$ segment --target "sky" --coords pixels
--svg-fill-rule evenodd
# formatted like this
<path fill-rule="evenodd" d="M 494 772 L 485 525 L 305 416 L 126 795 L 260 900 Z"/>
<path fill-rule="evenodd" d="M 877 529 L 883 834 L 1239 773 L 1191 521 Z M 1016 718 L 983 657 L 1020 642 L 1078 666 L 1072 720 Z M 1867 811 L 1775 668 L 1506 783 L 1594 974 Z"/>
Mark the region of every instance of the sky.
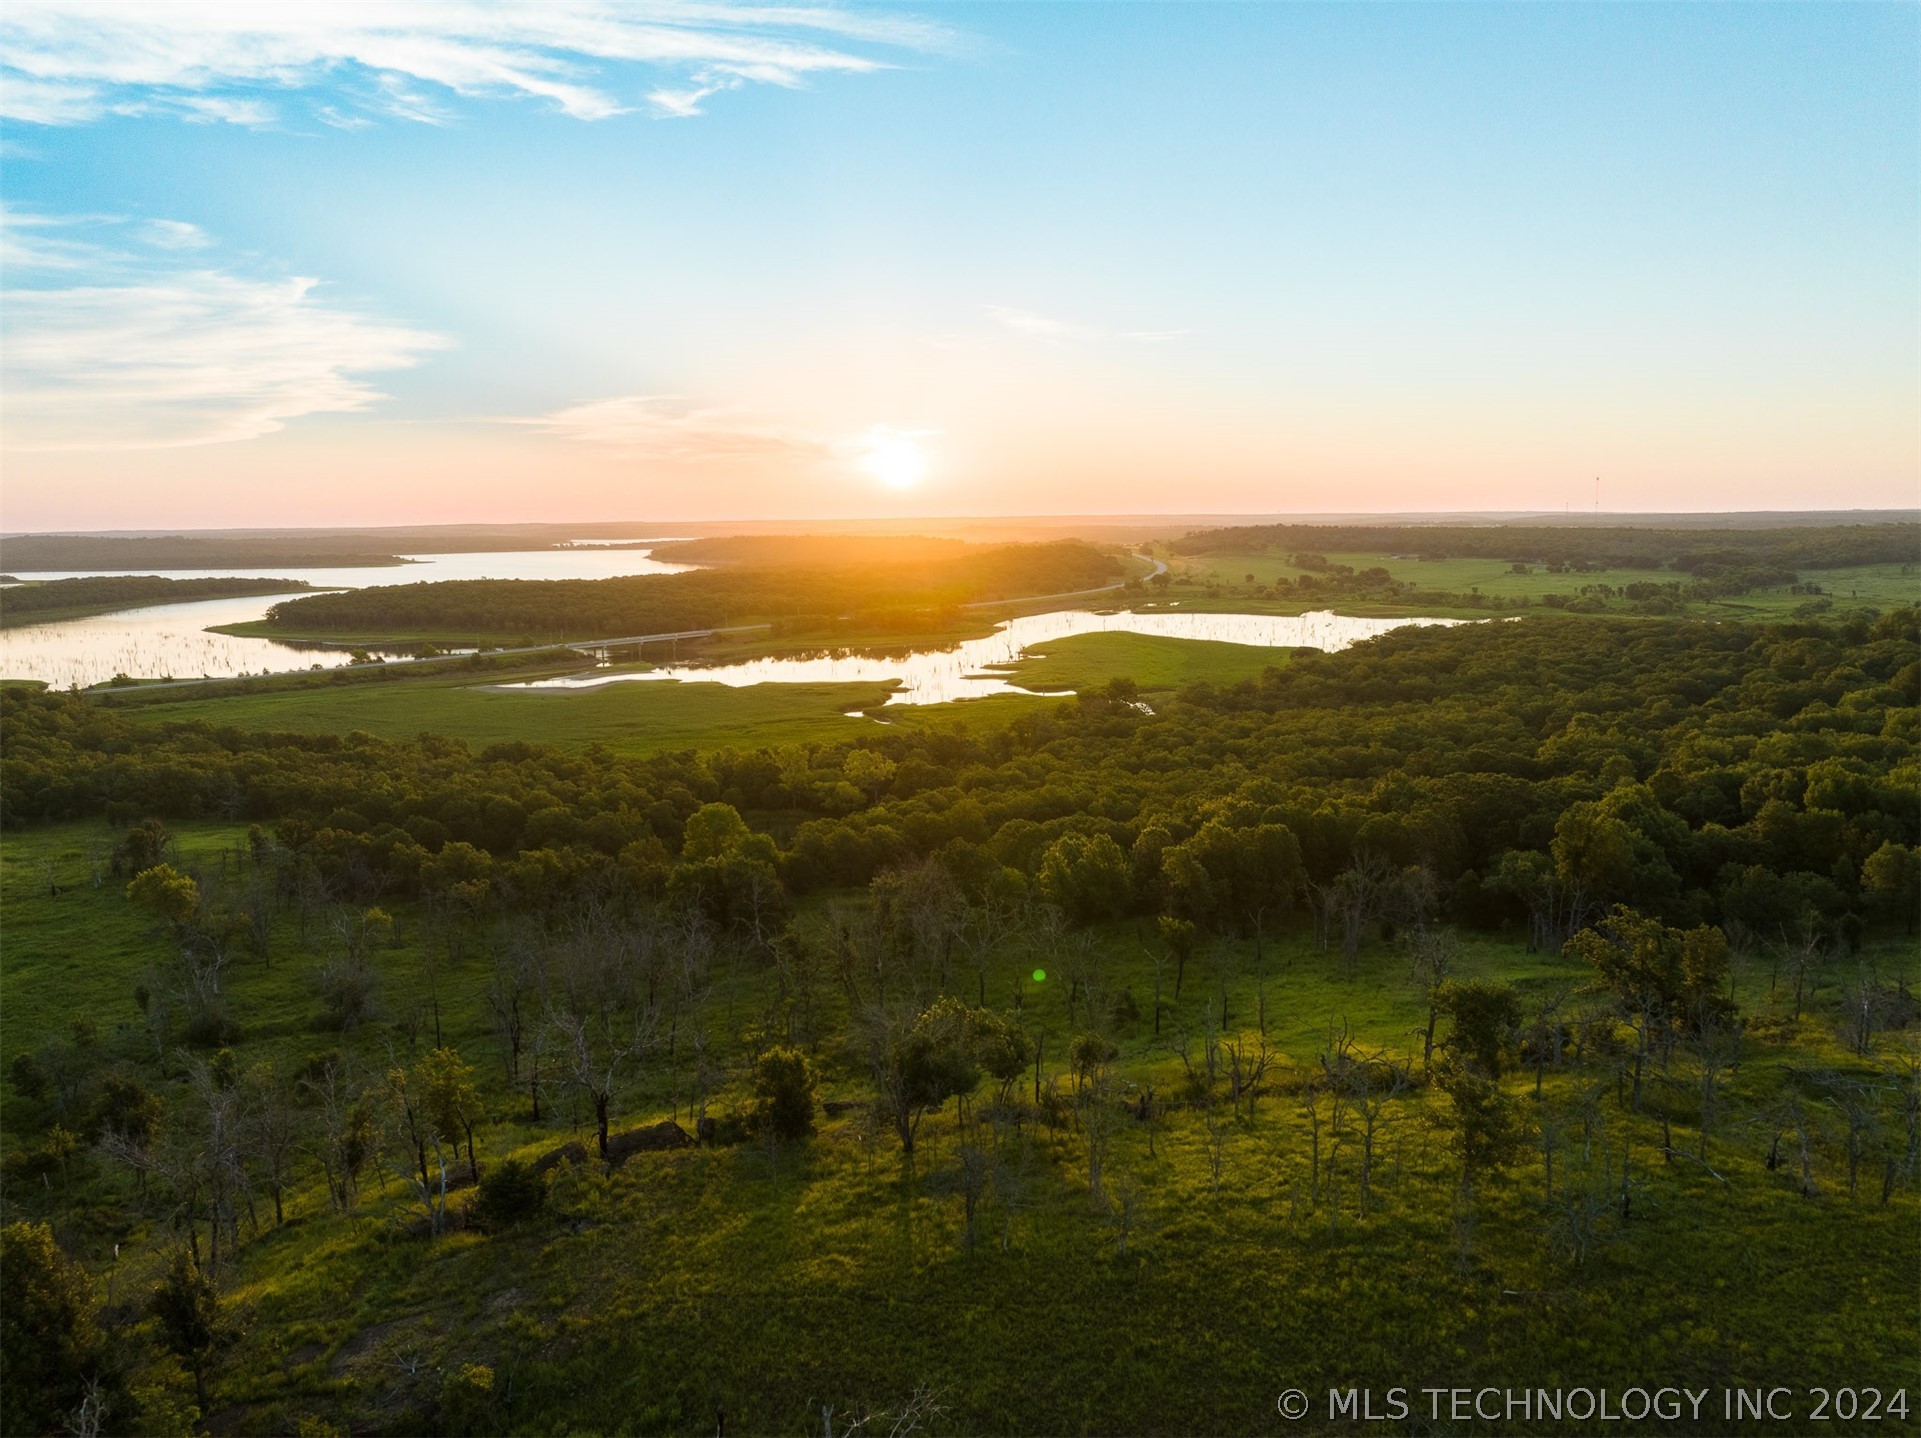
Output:
<path fill-rule="evenodd" d="M 893 515 L 1549 510 L 1682 511 L 1915 506 L 1921 493 L 1921 6 L 1891 3 L 737 5 L 694 0 L 8 2 L 0 17 L 0 516 L 5 530 Z"/>

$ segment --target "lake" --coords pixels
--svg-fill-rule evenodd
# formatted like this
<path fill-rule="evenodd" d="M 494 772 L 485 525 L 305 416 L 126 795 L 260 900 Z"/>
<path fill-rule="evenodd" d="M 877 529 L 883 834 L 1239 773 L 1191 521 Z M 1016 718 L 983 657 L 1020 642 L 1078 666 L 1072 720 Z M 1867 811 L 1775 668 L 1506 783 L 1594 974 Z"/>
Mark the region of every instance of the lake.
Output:
<path fill-rule="evenodd" d="M 286 594 L 141 607 L 113 613 L 0 630 L 0 677 L 42 680 L 55 689 L 104 683 L 120 674 L 140 679 L 218 677 L 342 665 L 351 661 L 348 649 L 209 633 L 208 627 L 258 620 Z M 645 549 L 619 550 L 591 548 L 409 556 L 417 561 L 400 566 L 291 569 L 269 566 L 164 572 L 174 578 L 265 577 L 303 580 L 320 588 L 355 588 L 462 579 L 594 579 L 641 574 L 678 572 L 691 567 L 654 560 Z M 81 577 L 79 571 L 13 571 L 22 581 Z"/>
<path fill-rule="evenodd" d="M 1003 671 L 1031 648 L 1074 635 L 1119 632 L 1277 648 L 1304 647 L 1334 651 L 1404 626 L 1449 625 L 1468 621 L 1432 618 L 1362 618 L 1321 611 L 1292 616 L 1186 612 L 1066 610 L 1014 618 L 999 625 L 993 634 L 945 649 L 917 651 L 890 657 L 838 652 L 792 657 L 772 657 L 718 665 L 673 665 L 642 671 L 579 675 L 497 687 L 513 691 L 574 691 L 617 683 L 674 681 L 715 683 L 736 687 L 767 683 L 899 682 L 887 702 L 891 705 L 927 704 L 1025 691 Z"/>

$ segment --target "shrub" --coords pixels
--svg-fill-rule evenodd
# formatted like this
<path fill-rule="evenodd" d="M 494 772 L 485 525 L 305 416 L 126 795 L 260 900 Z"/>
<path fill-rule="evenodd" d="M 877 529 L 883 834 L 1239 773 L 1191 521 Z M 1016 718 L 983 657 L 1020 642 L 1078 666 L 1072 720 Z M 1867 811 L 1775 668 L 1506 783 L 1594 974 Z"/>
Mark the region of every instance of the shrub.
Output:
<path fill-rule="evenodd" d="M 506 1227 L 536 1217 L 544 1206 L 547 1196 L 546 1177 L 521 1160 L 507 1159 L 489 1167 L 479 1182 L 474 1212 L 484 1226 L 490 1229 Z"/>
<path fill-rule="evenodd" d="M 447 1372 L 443 1379 L 440 1396 L 440 1418 L 443 1431 L 454 1433 L 488 1432 L 496 1427 L 493 1421 L 496 1407 L 495 1374 L 493 1368 L 481 1364 L 467 1363 Z"/>
<path fill-rule="evenodd" d="M 227 1012 L 219 1000 L 210 1000 L 192 1013 L 182 1027 L 181 1033 L 186 1042 L 194 1047 L 213 1048 L 229 1047 L 242 1039 L 242 1028 Z"/>
<path fill-rule="evenodd" d="M 0 1391 L 0 1431 L 20 1434 L 67 1431 L 66 1416 L 84 1399 L 89 1378 L 101 1377 L 108 1354 L 95 1321 L 95 1301 L 86 1273 L 64 1255 L 46 1224 L 13 1223 L 0 1230 L 0 1369 L 6 1380 Z"/>
<path fill-rule="evenodd" d="M 762 1054 L 756 1065 L 751 1120 L 755 1131 L 782 1140 L 791 1140 L 806 1136 L 814 1130 L 816 1077 L 809 1061 L 799 1050 L 787 1047 L 775 1047 Z"/>
<path fill-rule="evenodd" d="M 44 1097 L 48 1090 L 49 1082 L 47 1071 L 36 1055 L 30 1052 L 22 1052 L 16 1056 L 10 1068 L 9 1073 L 12 1084 L 23 1097 L 34 1100 Z"/>

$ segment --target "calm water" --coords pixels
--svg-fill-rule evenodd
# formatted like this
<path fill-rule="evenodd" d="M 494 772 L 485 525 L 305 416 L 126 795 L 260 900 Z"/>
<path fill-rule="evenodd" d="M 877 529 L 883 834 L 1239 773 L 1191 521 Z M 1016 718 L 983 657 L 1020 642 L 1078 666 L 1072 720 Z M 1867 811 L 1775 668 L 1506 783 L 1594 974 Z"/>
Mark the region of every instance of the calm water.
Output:
<path fill-rule="evenodd" d="M 1027 650 L 1068 636 L 1105 632 L 1122 632 L 1265 647 L 1308 647 L 1333 651 L 1406 625 L 1449 625 L 1463 621 L 1426 618 L 1363 618 L 1320 612 L 1289 616 L 1201 613 L 1067 610 L 1016 618 L 1000 625 L 994 634 L 947 649 L 884 657 L 837 653 L 788 658 L 767 658 L 722 665 L 676 665 L 638 672 L 573 676 L 502 687 L 518 690 L 577 690 L 615 683 L 671 680 L 716 683 L 737 687 L 773 682 L 801 683 L 900 682 L 888 704 L 925 704 L 1025 691 L 1002 672 Z"/>
<path fill-rule="evenodd" d="M 199 678 L 336 666 L 350 662 L 347 650 L 207 633 L 207 628 L 261 619 L 271 605 L 290 596 L 277 595 L 145 607 L 85 618 L 0 630 L 0 677 L 43 680 L 55 688 L 103 683 L 122 673 L 133 678 Z M 420 555 L 417 562 L 393 567 L 296 569 L 260 567 L 164 572 L 176 578 L 267 577 L 304 580 L 318 587 L 353 588 L 456 579 L 588 579 L 679 571 L 690 567 L 653 560 L 645 550 L 583 549 Z M 77 577 L 74 571 L 15 572 L 19 578 L 36 580 Z"/>

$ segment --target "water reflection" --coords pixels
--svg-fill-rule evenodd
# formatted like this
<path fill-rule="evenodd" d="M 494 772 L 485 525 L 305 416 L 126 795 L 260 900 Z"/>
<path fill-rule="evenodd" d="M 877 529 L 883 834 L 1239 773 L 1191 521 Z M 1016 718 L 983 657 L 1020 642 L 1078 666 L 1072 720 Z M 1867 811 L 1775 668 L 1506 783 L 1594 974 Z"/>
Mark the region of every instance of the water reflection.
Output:
<path fill-rule="evenodd" d="M 262 599 L 245 597 L 164 605 L 0 631 L 0 672 L 11 678 L 42 679 L 55 689 L 104 683 L 120 675 L 147 679 L 219 677 L 343 665 L 352 658 L 347 650 L 211 633 L 209 627 L 258 619 L 265 612 Z"/>
<path fill-rule="evenodd" d="M 343 665 L 351 660 L 347 649 L 208 633 L 210 627 L 258 620 L 286 594 L 143 607 L 94 616 L 0 630 L 0 677 L 42 680 L 55 689 L 104 683 L 119 675 L 142 679 L 220 677 Z M 163 572 L 173 578 L 264 577 L 299 579 L 322 588 L 352 588 L 459 579 L 593 579 L 641 574 L 678 572 L 692 567 L 653 560 L 644 550 L 581 549 L 415 556 L 419 562 L 392 567 L 291 569 L 269 566 Z M 39 580 L 78 577 L 74 571 L 14 572 L 21 579 Z"/>
<path fill-rule="evenodd" d="M 642 574 L 682 572 L 695 566 L 653 560 L 646 549 L 623 550 L 597 546 L 564 549 L 399 556 L 412 562 L 391 566 L 294 568 L 272 565 L 186 570 L 145 571 L 134 569 L 127 573 L 159 573 L 168 578 L 265 577 L 303 580 L 320 588 L 355 588 L 467 579 L 594 579 Z M 32 581 L 95 576 L 101 571 L 7 571 L 19 579 Z"/>
<path fill-rule="evenodd" d="M 503 688 L 555 690 L 594 688 L 614 683 L 679 680 L 743 687 L 763 683 L 843 683 L 899 681 L 887 704 L 927 704 L 1006 693 L 1029 693 L 1001 672 L 1033 647 L 1078 634 L 1118 632 L 1276 648 L 1308 647 L 1332 651 L 1407 625 L 1447 625 L 1464 621 L 1429 618 L 1363 618 L 1322 611 L 1293 616 L 1204 613 L 1067 610 L 1021 617 L 1002 623 L 993 634 L 946 649 L 891 656 L 831 653 L 800 657 L 772 657 L 720 665 L 674 665 L 641 672 L 571 676 Z"/>

